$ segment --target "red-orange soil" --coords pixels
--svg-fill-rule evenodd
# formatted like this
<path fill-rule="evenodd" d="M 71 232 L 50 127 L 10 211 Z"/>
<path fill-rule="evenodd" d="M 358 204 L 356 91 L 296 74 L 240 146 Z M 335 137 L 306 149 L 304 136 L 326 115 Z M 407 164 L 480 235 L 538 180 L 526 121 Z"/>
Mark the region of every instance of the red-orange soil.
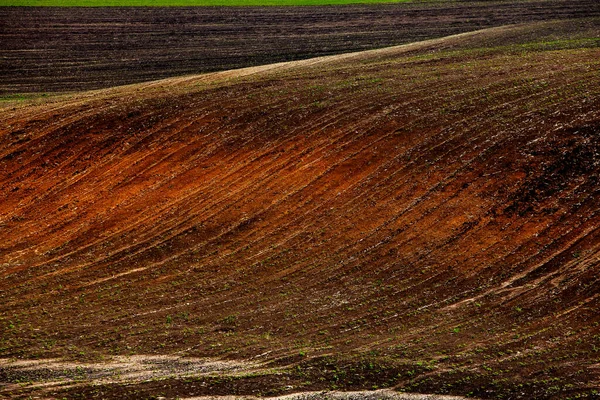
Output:
<path fill-rule="evenodd" d="M 600 174 L 600 24 L 595 20 L 496 29 L 378 51 L 142 84 L 22 103 L 3 103 L 0 113 L 0 355 L 5 358 L 103 359 L 112 355 L 157 354 L 249 360 L 283 368 L 279 374 L 254 375 L 232 381 L 186 379 L 53 390 L 47 396 L 75 398 L 142 398 L 161 391 L 168 397 L 214 394 L 270 394 L 329 388 L 356 389 L 390 386 L 409 391 L 471 395 L 486 398 L 594 398 L 600 384 L 600 272 Z M 31 395 L 26 386 L 0 390 L 0 396 Z M 0 381 L 19 381 L 9 369 L 0 369 Z"/>

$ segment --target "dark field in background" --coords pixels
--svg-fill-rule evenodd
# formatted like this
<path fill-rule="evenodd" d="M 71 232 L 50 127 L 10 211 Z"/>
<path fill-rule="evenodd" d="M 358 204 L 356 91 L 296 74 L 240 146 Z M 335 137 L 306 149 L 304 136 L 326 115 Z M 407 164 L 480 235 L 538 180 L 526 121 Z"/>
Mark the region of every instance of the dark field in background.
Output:
<path fill-rule="evenodd" d="M 229 69 L 395 45 L 501 25 L 543 20 L 600 16 L 600 3 L 596 0 L 551 0 L 537 1 L 472 2 L 468 1 L 408 4 L 307 7 L 163 8 L 0 8 L 0 93 L 71 91 L 107 87 L 181 75 Z"/>

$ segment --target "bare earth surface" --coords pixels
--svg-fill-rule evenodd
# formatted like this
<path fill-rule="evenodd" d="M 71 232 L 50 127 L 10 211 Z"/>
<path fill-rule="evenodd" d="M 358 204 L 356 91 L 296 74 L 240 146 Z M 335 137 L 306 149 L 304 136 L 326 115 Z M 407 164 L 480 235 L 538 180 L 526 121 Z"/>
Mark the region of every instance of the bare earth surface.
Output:
<path fill-rule="evenodd" d="M 596 0 L 562 0 L 444 1 L 411 4 L 316 7 L 273 7 L 125 8 L 20 8 L 0 7 L 0 95 L 10 93 L 72 91 L 107 87 L 168 77 L 266 64 L 360 50 L 379 48 L 508 24 L 560 19 L 600 16 L 600 3 Z"/>
<path fill-rule="evenodd" d="M 206 376 L 230 377 L 258 373 L 277 373 L 277 369 L 268 370 L 256 363 L 216 360 L 171 356 L 118 356 L 102 362 L 76 362 L 52 359 L 34 360 L 0 360 L 0 366 L 6 378 L 11 379 L 11 375 L 27 381 L 29 388 L 39 388 L 38 397 L 58 386 L 64 389 L 84 386 L 120 383 L 133 384 L 153 380 L 162 380 L 175 377 L 180 378 Z M 325 391 L 297 393 L 268 398 L 282 400 L 317 400 L 321 399 L 338 400 L 458 400 L 463 397 L 413 394 L 407 394 L 385 389 L 384 390 L 347 392 Z M 242 399 L 253 400 L 259 398 L 254 396 L 200 396 L 186 398 L 181 400 L 223 400 Z M 6 385 L 5 390 L 17 390 L 20 384 Z"/>
<path fill-rule="evenodd" d="M 278 400 L 461 400 L 465 397 L 432 395 L 412 394 L 408 394 L 400 393 L 389 390 L 377 390 L 375 391 L 365 391 L 345 392 L 325 391 L 304 393 L 287 395 L 275 397 L 269 397 L 269 399 Z M 203 396 L 201 397 L 186 398 L 181 400 L 232 400 L 236 399 L 249 400 L 254 400 L 260 398 L 248 396 L 237 397 L 229 396 Z"/>
<path fill-rule="evenodd" d="M 600 385 L 600 20 L 578 19 L 497 28 L 374 51 L 172 79 L 68 95 L 3 102 L 0 108 L 0 353 L 0 398 L 108 399 L 191 398 L 201 396 L 268 397 L 326 391 L 362 391 L 376 389 L 497 399 L 596 399 Z"/>
<path fill-rule="evenodd" d="M 56 386 L 76 386 L 83 381 L 87 384 L 94 384 L 124 382 L 142 382 L 147 380 L 171 377 L 180 377 L 219 374 L 233 374 L 241 371 L 248 373 L 258 370 L 259 365 L 247 362 L 226 361 L 172 356 L 118 356 L 102 362 L 77 362 L 54 359 L 30 360 L 0 359 L 0 365 L 5 379 L 10 380 L 14 377 L 18 377 L 22 380 L 27 379 L 32 385 L 42 388 Z"/>

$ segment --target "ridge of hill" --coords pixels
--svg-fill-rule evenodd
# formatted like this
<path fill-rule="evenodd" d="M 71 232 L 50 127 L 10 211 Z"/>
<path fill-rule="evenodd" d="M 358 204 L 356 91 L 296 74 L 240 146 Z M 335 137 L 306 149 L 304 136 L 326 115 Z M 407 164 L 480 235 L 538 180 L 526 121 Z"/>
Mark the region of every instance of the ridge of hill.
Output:
<path fill-rule="evenodd" d="M 300 7 L 69 7 L 0 7 L 0 77 L 0 102 L 5 97 L 27 97 L 27 93 L 50 93 L 96 89 L 186 75 L 226 70 L 392 46 L 503 25 L 578 18 L 583 26 L 586 18 L 600 17 L 600 3 L 595 0 L 503 0 L 497 1 L 445 0 L 390 4 Z"/>

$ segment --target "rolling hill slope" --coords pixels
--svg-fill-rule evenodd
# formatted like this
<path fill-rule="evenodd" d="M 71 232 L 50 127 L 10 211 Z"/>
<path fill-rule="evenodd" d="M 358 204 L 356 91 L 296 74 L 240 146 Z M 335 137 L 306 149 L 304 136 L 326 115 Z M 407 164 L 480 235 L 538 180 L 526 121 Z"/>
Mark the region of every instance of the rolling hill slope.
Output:
<path fill-rule="evenodd" d="M 1 104 L 0 144 L 0 355 L 4 358 L 64 358 L 105 360 L 111 355 L 170 355 L 248 360 L 282 370 L 278 373 L 237 377 L 239 385 L 211 381 L 202 389 L 193 381 L 172 377 L 162 386 L 167 396 L 199 395 L 206 391 L 225 394 L 278 393 L 305 389 L 394 387 L 410 391 L 472 395 L 485 398 L 592 398 L 600 383 L 599 189 L 600 155 L 600 25 L 597 19 L 498 28 L 387 49 L 141 84 L 60 97 Z M 138 398 L 157 389 L 152 381 L 133 385 L 108 384 L 102 387 L 52 388 L 56 397 Z M 34 388 L 7 386 L 0 396 L 29 395 Z M 17 382 L 18 373 L 8 367 L 0 369 L 5 382 Z"/>
<path fill-rule="evenodd" d="M 185 75 L 212 72 L 387 47 L 504 25 L 562 19 L 600 17 L 600 3 L 595 0 L 505 0 L 496 1 L 448 0 L 433 0 L 392 4 L 296 7 L 3 7 L 0 0 L 0 77 L 0 98 L 13 94 L 91 90 Z M 278 0 L 266 1 L 250 0 L 247 4 L 339 3 L 347 0 Z M 146 1 L 114 1 L 101 0 L 96 3 L 142 4 Z M 182 2 L 149 0 L 156 6 Z M 91 0 L 75 0 L 70 4 L 91 5 Z M 201 0 L 193 3 L 219 3 Z M 221 3 L 233 4 L 234 0 L 226 0 Z"/>

